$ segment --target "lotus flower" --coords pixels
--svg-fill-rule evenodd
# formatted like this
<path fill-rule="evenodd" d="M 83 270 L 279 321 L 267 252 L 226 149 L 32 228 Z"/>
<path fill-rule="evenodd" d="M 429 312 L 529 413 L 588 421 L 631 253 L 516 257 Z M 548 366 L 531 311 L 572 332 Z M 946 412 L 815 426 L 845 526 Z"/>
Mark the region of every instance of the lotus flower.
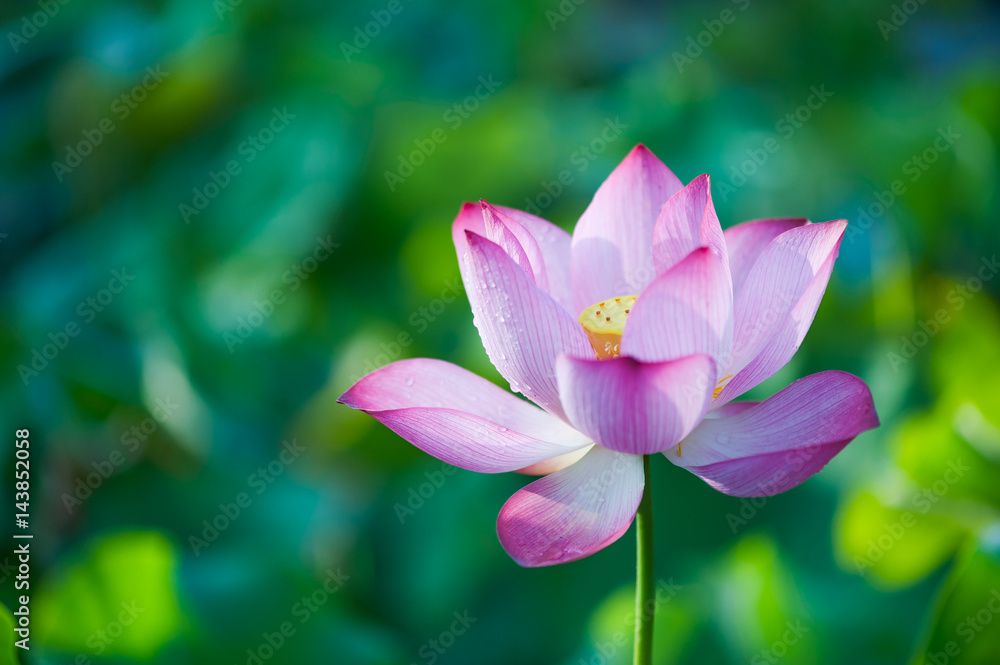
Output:
<path fill-rule="evenodd" d="M 517 471 L 544 475 L 513 495 L 499 512 L 498 535 L 503 548 L 522 566 L 543 566 L 577 560 L 619 539 L 632 523 L 644 491 L 643 456 L 659 453 L 721 492 L 737 496 L 769 496 L 793 488 L 820 470 L 858 434 L 879 425 L 870 390 L 860 378 L 833 370 L 804 377 L 762 402 L 731 402 L 784 367 L 801 344 L 826 288 L 847 221 L 811 223 L 804 219 L 767 219 L 743 223 L 723 231 L 711 200 L 709 176 L 703 174 L 686 186 L 642 144 L 609 175 L 571 235 L 535 215 L 486 203 L 464 205 L 453 225 L 453 237 L 475 323 L 492 364 L 524 400 L 461 367 L 435 359 L 400 360 L 364 376 L 339 401 L 367 413 L 422 450 L 456 467 L 486 473 Z"/>

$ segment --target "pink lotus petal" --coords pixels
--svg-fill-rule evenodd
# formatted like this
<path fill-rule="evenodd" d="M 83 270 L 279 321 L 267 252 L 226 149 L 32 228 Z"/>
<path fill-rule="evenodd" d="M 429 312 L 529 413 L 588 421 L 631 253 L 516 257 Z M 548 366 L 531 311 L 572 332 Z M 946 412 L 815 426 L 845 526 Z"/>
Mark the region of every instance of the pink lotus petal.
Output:
<path fill-rule="evenodd" d="M 733 334 L 732 297 L 728 273 L 721 258 L 709 247 L 695 250 L 678 264 L 662 275 L 639 296 L 626 324 L 621 345 L 622 353 L 646 362 L 660 362 L 702 353 L 710 356 L 721 369 L 728 363 Z"/>
<path fill-rule="evenodd" d="M 475 471 L 491 473 L 516 470 L 590 445 L 590 441 L 559 419 L 516 397 L 486 380 L 451 363 L 429 359 L 410 359 L 395 362 L 367 375 L 341 396 L 338 401 L 367 413 L 422 450 L 452 465 Z"/>
<path fill-rule="evenodd" d="M 709 176 L 704 173 L 670 198 L 660 211 L 653 234 L 653 254 L 657 275 L 661 275 L 679 263 L 694 250 L 700 247 L 712 247 L 728 268 L 729 262 L 725 240 L 711 197 Z"/>
<path fill-rule="evenodd" d="M 501 219 L 521 242 L 533 266 L 543 264 L 546 275 L 544 288 L 559 304 L 571 314 L 575 314 L 575 305 L 573 301 L 570 272 L 571 248 L 571 235 L 549 221 L 522 211 L 498 206 L 494 208 L 501 213 Z"/>
<path fill-rule="evenodd" d="M 518 223 L 514 221 L 499 210 L 485 201 L 481 201 L 482 211 L 486 233 L 485 237 L 501 247 L 510 258 L 530 276 L 538 287 L 547 292 L 548 283 L 544 264 L 540 256 L 537 243 L 531 235 Z M 529 258 L 529 252 L 533 256 L 533 260 Z"/>
<path fill-rule="evenodd" d="M 592 446 L 587 446 L 535 464 L 517 470 L 518 473 L 529 475 L 546 475 L 565 468 L 577 462 L 589 451 Z"/>
<path fill-rule="evenodd" d="M 574 230 L 572 244 L 572 274 L 575 310 L 579 312 L 604 299 L 640 293 L 655 276 L 652 248 L 653 231 L 659 211 L 671 196 L 682 189 L 681 181 L 644 145 L 638 145 L 602 184 Z"/>
<path fill-rule="evenodd" d="M 844 372 L 830 371 L 814 374 L 799 380 L 765 401 L 727 417 L 705 419 L 682 443 L 681 456 L 674 450 L 665 454 L 671 462 L 687 469 L 721 492 L 737 496 L 767 496 L 783 492 L 796 486 L 820 470 L 857 435 L 879 425 L 870 390 L 860 378 Z"/>
<path fill-rule="evenodd" d="M 819 224 L 807 224 L 784 232 L 769 243 L 749 272 L 739 299 L 735 302 L 735 324 L 732 359 L 725 373 L 735 376 L 727 384 L 717 400 L 717 406 L 731 400 L 774 374 L 790 360 L 807 333 L 826 288 L 846 225 L 845 219 Z"/>
<path fill-rule="evenodd" d="M 471 231 L 479 235 L 486 236 L 485 223 L 483 216 L 481 203 L 464 202 L 452 224 L 452 235 L 458 256 L 460 260 L 467 247 L 465 236 L 465 231 Z"/>
<path fill-rule="evenodd" d="M 500 211 L 519 224 L 535 239 L 540 255 L 545 263 L 548 281 L 548 293 L 571 314 L 576 314 L 575 304 L 573 300 L 571 281 L 571 236 L 565 230 L 542 218 L 516 209 L 497 207 Z"/>
<path fill-rule="evenodd" d="M 716 383 L 715 363 L 706 355 L 697 355 L 673 361 L 645 364 L 631 358 L 621 357 L 604 360 L 559 357 L 556 367 L 562 402 L 567 415 L 575 427 L 603 447 L 620 452 L 638 455 L 661 452 L 675 445 L 699 423 L 710 405 Z"/>
<path fill-rule="evenodd" d="M 724 418 L 734 416 L 759 404 L 759 401 L 740 401 L 738 402 L 729 402 L 714 410 L 705 415 L 708 418 Z"/>
<path fill-rule="evenodd" d="M 576 310 L 572 297 L 570 271 L 571 237 L 567 232 L 548 221 L 525 212 L 500 206 L 490 206 L 498 221 L 509 230 L 521 245 L 521 250 L 529 261 L 536 283 L 547 292 L 565 309 L 572 315 Z M 464 231 L 470 231 L 496 241 L 487 230 L 484 217 L 483 204 L 465 203 L 453 224 L 452 231 L 460 266 L 464 269 L 463 256 L 469 251 Z M 544 280 L 537 276 L 544 272 Z"/>
<path fill-rule="evenodd" d="M 522 269 L 518 267 L 498 245 L 471 232 L 466 232 L 469 251 L 463 277 L 477 327 L 490 360 L 500 373 L 510 382 L 512 390 L 521 393 L 551 413 L 565 417 L 559 398 L 554 368 L 556 357 L 563 353 L 579 356 L 592 356 L 592 348 L 579 323 L 543 291 L 535 285 Z"/>
<path fill-rule="evenodd" d="M 636 513 L 644 488 L 642 457 L 613 452 L 595 445 L 579 462 L 536 481 L 514 494 L 501 509 L 497 525 L 499 539 L 503 547 L 518 564 L 528 567 L 546 566 L 577 560 L 592 554 L 617 540 L 626 532 Z"/>
<path fill-rule="evenodd" d="M 729 258 L 733 284 L 734 296 L 737 300 L 751 268 L 765 248 L 772 240 L 785 231 L 807 224 L 808 220 L 804 218 L 778 218 L 747 221 L 724 230 L 724 236 Z"/>

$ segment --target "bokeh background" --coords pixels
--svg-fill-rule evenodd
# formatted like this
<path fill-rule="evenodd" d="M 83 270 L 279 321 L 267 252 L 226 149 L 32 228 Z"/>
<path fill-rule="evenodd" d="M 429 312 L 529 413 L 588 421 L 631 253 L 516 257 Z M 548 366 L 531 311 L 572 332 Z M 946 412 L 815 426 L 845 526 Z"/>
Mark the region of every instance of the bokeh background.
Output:
<path fill-rule="evenodd" d="M 391 360 L 422 355 L 453 361 L 504 385 L 481 347 L 460 282 L 449 227 L 462 201 L 480 199 L 537 212 L 570 230 L 601 182 L 637 142 L 645 143 L 686 182 L 708 171 L 723 226 L 769 215 L 851 220 L 832 279 L 809 336 L 791 365 L 748 397 L 759 398 L 814 370 L 845 369 L 870 382 L 883 426 L 858 438 L 817 477 L 785 495 L 754 503 L 721 495 L 663 460 L 653 460 L 657 577 L 661 581 L 656 650 L 659 663 L 995 664 L 1000 661 L 1000 296 L 997 180 L 1000 123 L 1000 10 L 987 3 L 847 0 L 803 3 L 562 0 L 480 3 L 409 0 L 349 2 L 39 0 L 3 3 L 0 66 L 0 366 L 0 431 L 30 428 L 32 484 L 32 663 L 600 664 L 630 662 L 634 535 L 581 562 L 546 569 L 522 570 L 503 553 L 494 531 L 499 506 L 529 479 L 452 471 L 335 399 L 360 375 Z M 11 544 L 0 553 L 0 600 L 13 607 L 15 562 Z M 0 477 L 4 501 L 13 504 L 13 446 L 5 445 Z M 4 629 L 0 663 L 12 652 Z"/>

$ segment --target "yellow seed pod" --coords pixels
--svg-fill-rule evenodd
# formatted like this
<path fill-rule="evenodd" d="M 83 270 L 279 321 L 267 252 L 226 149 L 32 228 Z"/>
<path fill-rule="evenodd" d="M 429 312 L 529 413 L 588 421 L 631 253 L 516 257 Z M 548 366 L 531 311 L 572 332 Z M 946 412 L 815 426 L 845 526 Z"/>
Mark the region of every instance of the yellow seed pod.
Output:
<path fill-rule="evenodd" d="M 582 312 L 578 319 L 587 335 L 596 354 L 599 359 L 607 359 L 619 356 L 621 338 L 629 315 L 638 297 L 633 295 L 609 299 L 593 305 Z"/>

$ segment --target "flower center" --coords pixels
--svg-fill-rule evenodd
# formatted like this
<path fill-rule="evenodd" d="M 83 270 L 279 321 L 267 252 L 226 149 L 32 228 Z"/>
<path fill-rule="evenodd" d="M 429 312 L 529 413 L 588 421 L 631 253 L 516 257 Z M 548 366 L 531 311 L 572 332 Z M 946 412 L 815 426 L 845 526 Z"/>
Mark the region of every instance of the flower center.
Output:
<path fill-rule="evenodd" d="M 713 400 L 718 398 L 721 393 L 728 383 L 733 376 L 732 374 L 727 374 L 726 376 L 719 380 L 717 386 L 713 392 Z"/>
<path fill-rule="evenodd" d="M 621 339 L 627 319 L 638 297 L 633 295 L 609 299 L 593 305 L 582 312 L 578 319 L 589 339 L 598 359 L 614 358 L 619 356 Z"/>

